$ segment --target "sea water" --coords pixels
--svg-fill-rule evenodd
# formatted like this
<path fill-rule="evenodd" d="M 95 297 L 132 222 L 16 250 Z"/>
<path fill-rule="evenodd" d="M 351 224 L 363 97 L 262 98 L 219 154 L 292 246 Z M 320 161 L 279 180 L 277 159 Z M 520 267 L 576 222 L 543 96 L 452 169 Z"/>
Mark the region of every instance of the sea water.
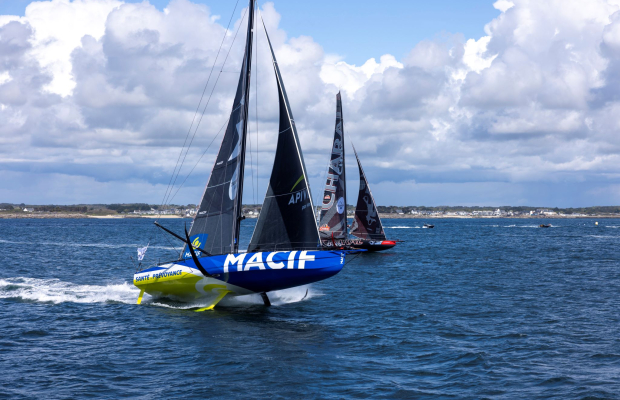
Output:
<path fill-rule="evenodd" d="M 197 313 L 189 305 L 145 296 L 142 306 L 135 304 L 139 291 L 130 283 L 136 268 L 136 249 L 150 243 L 145 263 L 174 259 L 180 250 L 178 240 L 156 232 L 150 219 L 102 220 L 98 219 L 0 220 L 0 398 L 32 398 L 388 398 L 599 399 L 620 398 L 620 220 L 602 219 L 597 227 L 590 219 L 552 220 L 553 228 L 541 229 L 538 225 L 549 220 L 497 219 L 383 220 L 388 238 L 405 241 L 390 251 L 349 257 L 341 274 L 313 285 L 270 294 L 273 306 L 266 309 L 258 295 L 225 300 L 213 311 Z M 247 246 L 255 221 L 243 220 L 242 244 Z M 188 220 L 165 220 L 163 224 L 180 233 Z M 420 229 L 425 221 L 435 223 L 435 229 Z"/>

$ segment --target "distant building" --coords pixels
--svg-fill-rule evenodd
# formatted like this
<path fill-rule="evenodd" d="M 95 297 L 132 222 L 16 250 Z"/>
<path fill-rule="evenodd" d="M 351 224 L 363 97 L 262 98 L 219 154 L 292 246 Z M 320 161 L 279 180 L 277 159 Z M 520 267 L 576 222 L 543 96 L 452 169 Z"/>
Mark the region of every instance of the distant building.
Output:
<path fill-rule="evenodd" d="M 23 211 L 26 212 L 32 212 L 35 210 L 32 208 L 24 208 Z"/>

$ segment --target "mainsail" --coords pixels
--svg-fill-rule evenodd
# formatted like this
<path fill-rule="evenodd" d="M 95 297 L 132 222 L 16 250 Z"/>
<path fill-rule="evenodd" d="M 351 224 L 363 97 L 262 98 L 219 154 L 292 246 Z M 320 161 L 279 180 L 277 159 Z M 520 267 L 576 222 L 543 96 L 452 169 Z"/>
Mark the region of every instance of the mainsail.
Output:
<path fill-rule="evenodd" d="M 355 148 L 353 148 L 357 161 L 359 169 L 360 180 L 360 184 L 357 204 L 356 206 L 355 215 L 350 234 L 363 239 L 378 240 L 385 240 L 386 238 L 376 206 L 360 161 Z"/>
<path fill-rule="evenodd" d="M 319 245 L 319 238 L 311 195 L 301 149 L 293 117 L 281 75 L 269 37 L 265 28 L 266 33 L 271 52 L 278 89 L 280 114 L 278 142 L 272 171 L 265 199 L 247 252 L 307 249 L 316 249 Z"/>
<path fill-rule="evenodd" d="M 242 213 L 242 199 L 248 112 L 251 68 L 254 14 L 254 0 L 250 0 L 248 15 L 247 37 L 244 57 L 235 98 L 225 134 L 196 216 L 193 222 L 190 232 L 190 239 L 195 247 L 199 247 L 214 255 L 232 253 L 236 253 L 238 249 L 240 224 Z M 186 245 L 183 254 L 183 258 L 190 258 Z"/>
<path fill-rule="evenodd" d="M 321 238 L 344 239 L 347 237 L 346 186 L 344 138 L 341 96 L 338 92 L 337 99 L 336 119 L 332 151 L 322 203 L 319 225 L 319 230 Z"/>

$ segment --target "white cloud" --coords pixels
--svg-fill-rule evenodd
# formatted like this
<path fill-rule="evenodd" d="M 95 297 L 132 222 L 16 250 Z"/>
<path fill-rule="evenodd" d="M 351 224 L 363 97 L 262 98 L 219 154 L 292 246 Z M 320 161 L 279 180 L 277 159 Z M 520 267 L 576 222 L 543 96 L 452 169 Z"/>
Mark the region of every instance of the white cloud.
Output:
<path fill-rule="evenodd" d="M 477 39 L 445 34 L 417 43 L 401 61 L 387 54 L 378 59 L 370 58 L 361 66 L 349 64 L 337 55 L 326 53 L 310 36 L 290 37 L 279 26 L 280 16 L 271 2 L 264 5 L 263 13 L 291 101 L 313 185 L 319 185 L 333 128 L 336 92 L 341 88 L 344 102 L 345 134 L 355 142 L 369 175 L 381 190 L 374 190 L 380 202 L 411 203 L 418 190 L 430 190 L 437 199 L 470 190 L 464 198 L 470 203 L 485 197 L 510 204 L 509 196 L 536 203 L 540 184 L 558 185 L 558 193 L 569 193 L 562 185 L 583 185 L 592 180 L 601 186 L 584 186 L 582 193 L 605 193 L 610 202 L 620 200 L 620 191 L 603 189 L 618 184 L 620 144 L 618 114 L 620 110 L 620 0 L 548 0 L 498 0 L 493 6 L 502 13 L 485 26 L 486 35 Z M 229 32 L 207 7 L 184 0 L 174 0 L 161 12 L 147 2 L 127 4 L 111 0 L 54 0 L 30 3 L 24 17 L 0 16 L 0 120 L 0 169 L 16 178 L 46 174 L 66 188 L 72 177 L 88 186 L 94 200 L 101 189 L 123 196 L 134 183 L 149 197 L 168 179 L 224 35 L 226 40 L 207 92 L 211 92 L 213 81 L 219 80 L 188 159 L 191 167 L 227 119 L 239 68 L 244 39 L 237 38 L 220 76 L 221 65 L 238 27 L 244 30 L 243 9 Z M 277 127 L 277 100 L 272 66 L 262 31 L 255 37 L 259 52 L 253 78 L 258 84 L 258 105 L 253 85 L 251 119 L 258 109 L 259 137 L 259 170 L 263 187 L 271 167 Z M 218 139 L 189 182 L 188 203 L 197 201 L 218 144 Z M 382 190 L 394 190 L 400 195 L 382 197 Z M 255 122 L 249 126 L 256 147 Z M 11 189 L 3 186 L 2 193 L 9 197 Z M 493 194 L 498 190 L 505 190 L 506 196 Z"/>
<path fill-rule="evenodd" d="M 354 97 L 356 91 L 363 87 L 371 78 L 375 74 L 383 74 L 387 68 L 403 68 L 403 64 L 399 62 L 391 55 L 383 55 L 378 64 L 374 58 L 369 59 L 361 66 L 352 65 L 340 60 L 335 56 L 327 57 L 321 69 L 320 76 L 323 82 L 327 84 L 331 84 L 348 92 L 350 96 Z"/>
<path fill-rule="evenodd" d="M 463 62 L 467 67 L 468 70 L 479 73 L 483 70 L 490 67 L 493 61 L 498 55 L 494 55 L 485 57 L 485 52 L 486 54 L 488 44 L 491 40 L 491 36 L 484 36 L 478 40 L 472 39 L 468 39 L 465 45 L 463 58 Z"/>
<path fill-rule="evenodd" d="M 42 67 L 48 69 L 53 77 L 52 81 L 44 87 L 51 92 L 65 96 L 70 95 L 75 85 L 72 75 L 72 69 L 70 55 L 73 50 L 80 46 L 82 37 L 86 35 L 99 39 L 105 33 L 105 22 L 109 13 L 123 3 L 116 0 L 53 0 L 34 2 L 30 3 L 26 8 L 24 17 L 19 20 L 28 24 L 33 28 L 34 34 L 31 40 L 33 47 L 32 55 L 38 60 Z"/>
<path fill-rule="evenodd" d="M 514 3 L 512 1 L 506 0 L 497 0 L 493 5 L 493 7 L 503 12 L 505 12 L 511 8 L 514 7 Z"/>

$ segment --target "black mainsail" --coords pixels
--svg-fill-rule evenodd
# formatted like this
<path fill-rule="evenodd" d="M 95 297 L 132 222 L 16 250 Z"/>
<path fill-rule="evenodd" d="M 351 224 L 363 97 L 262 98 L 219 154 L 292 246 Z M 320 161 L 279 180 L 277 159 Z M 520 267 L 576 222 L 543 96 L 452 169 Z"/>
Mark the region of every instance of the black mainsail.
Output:
<path fill-rule="evenodd" d="M 240 224 L 242 213 L 242 200 L 248 113 L 251 67 L 255 0 L 249 1 L 247 34 L 245 52 L 235 98 L 227 127 L 212 171 L 190 231 L 190 238 L 195 247 L 199 247 L 213 255 L 234 253 L 238 251 Z M 185 259 L 191 257 L 186 245 L 182 254 Z"/>
<path fill-rule="evenodd" d="M 346 188 L 345 157 L 342 106 L 340 93 L 338 93 L 337 98 L 336 119 L 331 158 L 327 174 L 327 179 L 324 192 L 319 223 L 319 230 L 321 239 L 346 239 L 347 235 Z"/>
<path fill-rule="evenodd" d="M 386 238 L 376 206 L 360 161 L 354 146 L 353 149 L 356 157 L 359 169 L 360 181 L 359 191 L 354 220 L 351 229 L 351 234 L 362 239 L 379 240 L 386 240 Z"/>
<path fill-rule="evenodd" d="M 279 94 L 279 112 L 280 116 L 278 142 L 272 171 L 265 199 L 247 252 L 312 249 L 316 250 L 319 246 L 319 238 L 311 195 L 302 153 L 294 120 L 277 61 L 265 27 L 265 33 L 270 47 Z"/>

